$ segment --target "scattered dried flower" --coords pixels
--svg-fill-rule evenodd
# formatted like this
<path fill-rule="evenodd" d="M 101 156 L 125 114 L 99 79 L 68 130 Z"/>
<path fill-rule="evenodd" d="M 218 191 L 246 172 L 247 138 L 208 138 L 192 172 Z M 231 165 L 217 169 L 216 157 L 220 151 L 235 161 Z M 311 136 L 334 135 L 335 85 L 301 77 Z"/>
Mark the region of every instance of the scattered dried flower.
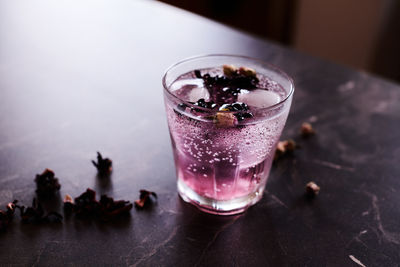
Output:
<path fill-rule="evenodd" d="M 102 156 L 99 151 L 98 153 L 97 151 L 97 164 L 93 159 L 92 162 L 93 164 L 97 169 L 100 174 L 107 174 L 111 173 L 112 169 L 112 160 L 108 159 L 110 158 L 104 158 L 104 160 Z"/>
<path fill-rule="evenodd" d="M 23 206 L 16 205 L 16 208 L 19 208 L 20 212 L 21 220 L 21 222 L 29 224 L 51 223 L 60 223 L 62 220 L 62 215 L 58 213 L 53 211 L 48 213 L 45 215 L 44 211 L 41 205 L 37 200 L 38 199 L 34 198 L 32 204 L 32 206 L 26 208 Z"/>
<path fill-rule="evenodd" d="M 73 209 L 78 217 L 80 217 L 95 216 L 99 214 L 99 208 L 100 210 L 99 203 L 95 200 L 96 194 L 97 193 L 93 190 L 88 188 L 88 189 L 74 200 L 75 204 L 73 208 Z"/>
<path fill-rule="evenodd" d="M 10 203 L 6 206 L 6 211 L 4 211 L 0 209 L 0 231 L 5 231 L 13 219 L 13 217 L 15 210 L 15 205 L 17 202 L 17 200 L 14 200 L 14 202 Z"/>
<path fill-rule="evenodd" d="M 294 140 L 290 139 L 282 141 L 280 141 L 278 142 L 274 158 L 274 160 L 276 160 L 281 157 L 288 153 L 292 153 L 295 149 L 299 147 Z"/>
<path fill-rule="evenodd" d="M 71 196 L 67 194 L 66 196 L 65 194 L 64 201 L 64 212 L 66 215 L 70 215 L 74 210 L 74 202 Z"/>
<path fill-rule="evenodd" d="M 140 191 L 140 195 L 139 199 L 135 201 L 135 206 L 140 209 L 150 205 L 152 202 L 151 196 L 152 196 L 156 199 L 157 198 L 157 194 L 154 192 L 148 191 L 143 189 L 141 190 Z"/>
<path fill-rule="evenodd" d="M 306 122 L 304 122 L 301 126 L 300 131 L 302 136 L 304 137 L 308 137 L 315 134 L 315 131 L 310 123 Z"/>
<path fill-rule="evenodd" d="M 41 198 L 49 198 L 55 195 L 59 190 L 61 186 L 58 181 L 58 177 L 57 179 L 53 171 L 49 169 L 45 169 L 43 173 L 39 175 L 40 174 L 37 174 L 35 180 L 37 188 L 36 191 L 38 197 Z"/>
<path fill-rule="evenodd" d="M 310 197 L 314 197 L 319 194 L 320 188 L 315 182 L 311 181 L 308 184 L 307 182 L 306 189 L 306 195 Z"/>
<path fill-rule="evenodd" d="M 120 216 L 121 215 L 130 213 L 129 212 L 133 206 L 129 201 L 122 200 L 116 201 L 112 198 L 105 196 L 107 195 L 102 195 L 100 201 L 100 212 L 101 210 L 100 216 L 101 220 L 106 221 L 108 221 Z"/>
<path fill-rule="evenodd" d="M 114 201 L 114 199 L 105 195 L 101 195 L 100 201 L 96 201 L 96 192 L 88 188 L 85 192 L 75 199 L 75 205 L 69 196 L 65 198 L 64 203 L 64 210 L 67 206 L 71 211 L 74 211 L 77 217 L 85 218 L 98 219 L 105 221 L 109 221 L 120 216 L 120 215 L 129 213 L 133 206 L 129 201 L 122 200 Z"/>

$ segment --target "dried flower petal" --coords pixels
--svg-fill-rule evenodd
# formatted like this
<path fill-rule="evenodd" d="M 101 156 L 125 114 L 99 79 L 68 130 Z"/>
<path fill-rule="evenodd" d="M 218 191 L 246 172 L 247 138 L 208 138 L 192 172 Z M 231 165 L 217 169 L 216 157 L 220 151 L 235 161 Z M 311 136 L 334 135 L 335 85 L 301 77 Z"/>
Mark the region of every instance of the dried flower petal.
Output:
<path fill-rule="evenodd" d="M 34 198 L 32 204 L 32 206 L 30 207 L 25 208 L 24 206 L 15 205 L 16 208 L 19 208 L 20 212 L 21 220 L 22 223 L 32 224 L 49 223 L 60 223 L 63 219 L 62 215 L 58 213 L 53 211 L 46 214 L 45 214 L 43 209 L 41 205 L 37 200 L 38 199 Z"/>
<path fill-rule="evenodd" d="M 74 202 L 71 196 L 67 194 L 64 198 L 64 212 L 66 215 L 70 215 L 73 211 L 74 209 Z"/>
<path fill-rule="evenodd" d="M 276 160 L 281 157 L 289 153 L 292 153 L 295 149 L 299 147 L 294 140 L 290 139 L 282 141 L 280 141 L 278 142 L 277 147 L 275 153 L 274 160 Z"/>
<path fill-rule="evenodd" d="M 48 198 L 54 196 L 59 190 L 61 186 L 58 181 L 58 177 L 57 179 L 53 171 L 49 169 L 45 169 L 43 173 L 39 175 L 40 174 L 37 174 L 35 179 L 36 185 L 37 187 L 36 192 L 39 198 Z"/>
<path fill-rule="evenodd" d="M 246 67 L 242 67 L 244 66 L 240 67 L 238 71 L 239 73 L 240 74 L 247 77 L 256 77 L 256 71 L 253 69 Z"/>
<path fill-rule="evenodd" d="M 151 196 L 152 196 L 156 199 L 157 198 L 157 194 L 154 192 L 142 189 L 141 191 L 140 189 L 140 195 L 139 199 L 135 201 L 135 206 L 140 209 L 150 205 L 152 202 Z"/>
<path fill-rule="evenodd" d="M 112 169 L 112 160 L 108 159 L 110 158 L 104 158 L 104 160 L 102 156 L 99 151 L 98 153 L 97 151 L 97 164 L 93 159 L 92 162 L 93 164 L 97 169 L 100 174 L 107 174 L 111 173 Z"/>
<path fill-rule="evenodd" d="M 129 213 L 133 206 L 129 201 L 122 200 L 114 201 L 114 199 L 105 195 L 101 195 L 100 201 L 96 201 L 96 194 L 93 190 L 88 188 L 85 192 L 75 199 L 75 204 L 71 202 L 69 196 L 65 198 L 64 203 L 64 208 L 68 205 L 72 206 L 71 210 L 75 212 L 77 216 L 82 218 L 99 219 L 103 221 L 109 221 L 120 216 L 120 215 Z"/>
<path fill-rule="evenodd" d="M 302 136 L 304 137 L 308 137 L 315 134 L 315 131 L 310 123 L 306 122 L 304 122 L 301 126 L 300 131 Z"/>
<path fill-rule="evenodd" d="M 284 140 L 285 144 L 284 143 L 286 151 L 291 152 L 293 152 L 297 147 L 297 145 L 294 140 L 290 139 L 289 139 L 285 141 Z"/>
<path fill-rule="evenodd" d="M 227 128 L 235 126 L 237 123 L 237 119 L 235 115 L 231 113 L 221 112 L 217 112 L 215 116 L 213 121 L 217 128 Z"/>
<path fill-rule="evenodd" d="M 201 72 L 198 70 L 194 70 L 195 77 L 201 79 L 202 77 Z"/>
<path fill-rule="evenodd" d="M 242 73 L 239 73 L 239 71 L 234 71 L 234 68 L 229 67 L 225 66 L 225 75 L 219 76 L 221 75 L 212 76 L 208 73 L 201 75 L 200 71 L 195 71 L 195 76 L 202 79 L 205 87 L 209 92 L 211 99 L 216 105 L 221 106 L 226 103 L 232 103 L 237 101 L 238 94 L 240 93 L 242 89 L 251 90 L 256 89 L 260 80 L 255 75 L 249 73 L 254 73 L 247 68 L 242 68 Z"/>
<path fill-rule="evenodd" d="M 93 190 L 88 188 L 85 192 L 80 195 L 79 197 L 75 198 L 75 201 L 74 210 L 77 216 L 85 217 L 90 216 L 95 216 L 99 214 L 99 210 L 100 210 L 99 204 L 96 200 L 95 198 L 96 194 Z"/>
<path fill-rule="evenodd" d="M 129 201 L 122 200 L 116 201 L 112 198 L 105 196 L 107 195 L 102 195 L 100 201 L 101 214 L 100 218 L 104 221 L 108 221 L 120 216 L 121 215 L 129 213 L 133 206 Z"/>
<path fill-rule="evenodd" d="M 15 205 L 17 202 L 17 200 L 14 200 L 14 202 L 8 204 L 6 208 L 6 211 L 4 211 L 0 209 L 0 231 L 5 231 L 13 219 L 13 217 L 15 210 Z"/>
<path fill-rule="evenodd" d="M 306 195 L 310 197 L 314 197 L 319 194 L 320 188 L 315 182 L 311 181 L 312 182 L 307 183 L 306 188 Z"/>
<path fill-rule="evenodd" d="M 232 76 L 237 75 L 237 71 L 238 71 L 237 67 L 236 67 L 233 65 L 223 65 L 223 71 L 224 75 L 228 77 Z"/>

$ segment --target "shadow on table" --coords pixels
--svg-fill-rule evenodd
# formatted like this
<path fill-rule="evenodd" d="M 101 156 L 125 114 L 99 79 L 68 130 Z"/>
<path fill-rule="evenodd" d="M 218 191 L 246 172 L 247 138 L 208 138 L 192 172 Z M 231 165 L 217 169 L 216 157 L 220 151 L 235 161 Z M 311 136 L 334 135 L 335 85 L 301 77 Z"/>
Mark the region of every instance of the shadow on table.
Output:
<path fill-rule="evenodd" d="M 208 214 L 185 202 L 179 198 L 178 205 L 178 210 L 182 212 L 176 219 L 175 224 L 179 226 L 179 230 L 172 242 L 175 252 L 170 258 L 171 262 L 177 265 L 198 266 L 229 266 L 246 265 L 245 259 L 252 255 L 264 255 L 264 259 L 257 259 L 257 262 L 268 262 L 268 258 L 275 258 L 273 263 L 278 265 L 282 262 L 275 256 L 284 253 L 278 244 L 278 240 L 276 227 L 270 217 L 271 210 L 262 208 L 262 214 L 259 213 L 260 209 L 256 207 L 250 209 L 244 213 L 238 215 L 226 216 L 220 216 Z"/>

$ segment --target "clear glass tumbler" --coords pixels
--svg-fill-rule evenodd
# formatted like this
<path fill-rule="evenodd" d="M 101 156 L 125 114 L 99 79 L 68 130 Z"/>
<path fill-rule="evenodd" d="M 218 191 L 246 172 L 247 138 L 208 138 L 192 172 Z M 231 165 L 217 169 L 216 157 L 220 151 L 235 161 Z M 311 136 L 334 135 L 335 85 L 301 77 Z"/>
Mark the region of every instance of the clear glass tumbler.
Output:
<path fill-rule="evenodd" d="M 178 191 L 183 200 L 193 204 L 205 212 L 222 215 L 239 214 L 260 200 L 263 194 L 274 156 L 275 150 L 288 115 L 294 90 L 293 80 L 277 67 L 256 59 L 242 56 L 226 55 L 207 55 L 186 59 L 170 67 L 163 76 L 164 98 L 176 169 Z M 241 82 L 249 77 L 258 83 L 250 88 L 241 88 Z M 234 82 L 230 82 L 229 77 L 236 77 Z"/>

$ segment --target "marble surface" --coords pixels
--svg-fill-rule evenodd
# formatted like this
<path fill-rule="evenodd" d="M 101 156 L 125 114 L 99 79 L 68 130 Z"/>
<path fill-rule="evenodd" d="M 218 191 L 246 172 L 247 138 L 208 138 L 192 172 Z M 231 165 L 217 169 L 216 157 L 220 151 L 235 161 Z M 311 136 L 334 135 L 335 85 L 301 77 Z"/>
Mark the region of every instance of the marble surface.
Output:
<path fill-rule="evenodd" d="M 112 223 L 100 223 L 78 220 L 66 220 L 60 225 L 23 225 L 17 215 L 6 232 L 0 233 L 0 266 L 115 265 L 122 266 L 398 266 L 400 262 L 400 140 L 400 86 L 373 76 L 304 55 L 158 2 L 121 0 L 113 1 L 52 1 L 48 0 L 20 1 L 0 1 L 0 208 L 15 199 L 28 206 L 35 194 L 34 176 L 47 168 L 53 169 L 61 184 L 60 199 L 67 193 L 75 197 L 89 187 L 119 199 L 136 200 L 142 187 L 154 191 L 159 195 L 158 203 L 150 209 L 141 211 L 133 209 L 129 218 Z M 302 146 L 294 155 L 282 159 L 273 167 L 263 199 L 242 215 L 222 217 L 205 214 L 182 201 L 176 193 L 174 168 L 162 97 L 161 78 L 164 70 L 173 63 L 188 56 L 209 53 L 232 53 L 257 57 L 277 65 L 293 76 L 296 86 L 294 100 L 283 138 L 294 138 Z M 110 181 L 99 180 L 90 161 L 96 157 L 96 150 L 113 159 L 114 169 Z M 303 197 L 305 183 L 315 180 L 321 187 L 320 195 L 311 201 Z M 313 122 L 317 135 L 305 140 L 299 137 L 298 130 L 303 121 Z M 60 210 L 59 199 L 52 204 L 54 210 Z"/>

